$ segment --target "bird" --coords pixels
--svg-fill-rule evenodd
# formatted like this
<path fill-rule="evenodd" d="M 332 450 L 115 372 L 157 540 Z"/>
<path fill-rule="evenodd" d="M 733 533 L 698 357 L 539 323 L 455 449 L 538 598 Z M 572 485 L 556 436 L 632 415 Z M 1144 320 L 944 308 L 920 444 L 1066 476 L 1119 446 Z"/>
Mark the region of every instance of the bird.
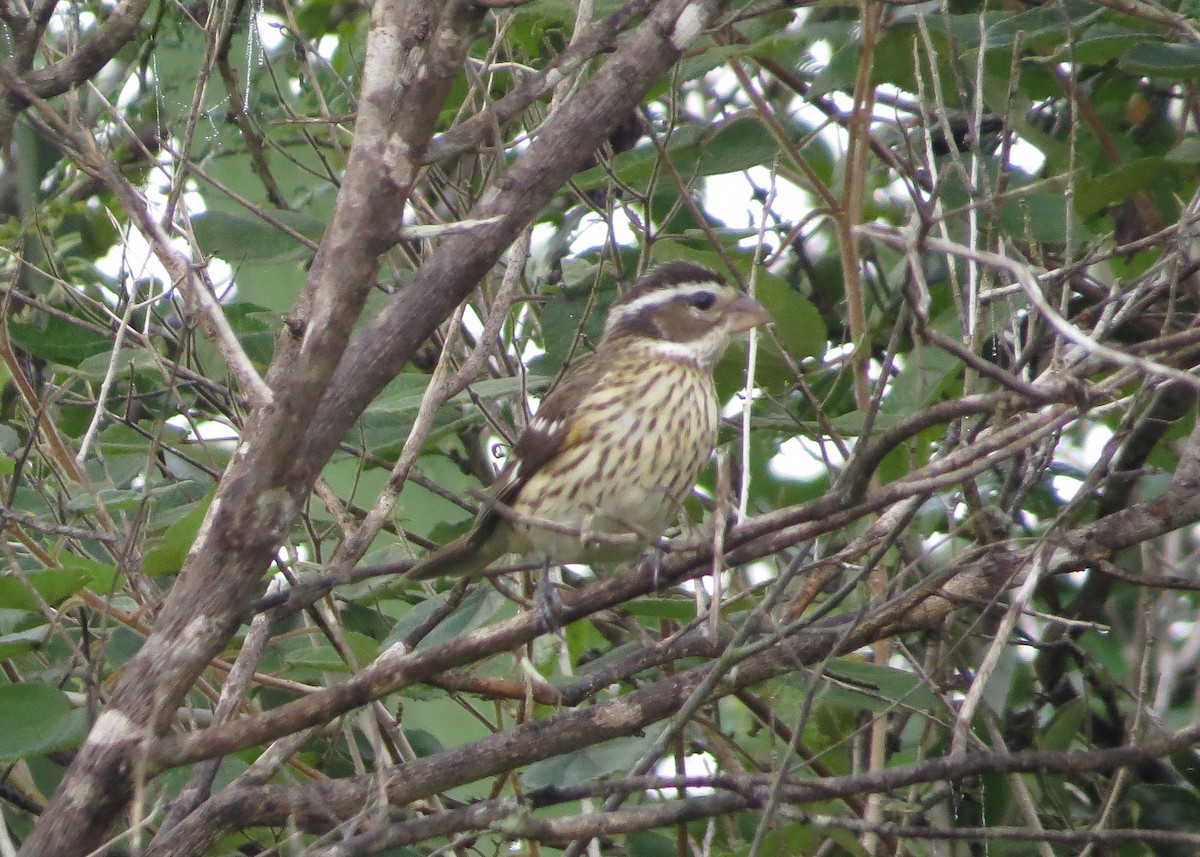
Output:
<path fill-rule="evenodd" d="M 416 580 L 479 575 L 504 554 L 539 556 L 548 564 L 602 564 L 632 559 L 662 536 L 693 486 L 716 445 L 720 405 L 712 372 L 734 335 L 772 321 L 764 306 L 710 269 L 691 261 L 675 260 L 650 268 L 610 307 L 600 339 L 591 354 L 575 362 L 544 399 L 510 451 L 469 532 L 418 559 L 403 578 Z"/>

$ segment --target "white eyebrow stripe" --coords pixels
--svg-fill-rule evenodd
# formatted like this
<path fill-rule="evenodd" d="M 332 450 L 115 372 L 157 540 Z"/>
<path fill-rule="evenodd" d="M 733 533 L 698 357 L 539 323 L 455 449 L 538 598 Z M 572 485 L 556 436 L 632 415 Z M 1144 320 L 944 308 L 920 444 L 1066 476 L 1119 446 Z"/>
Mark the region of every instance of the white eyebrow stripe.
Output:
<path fill-rule="evenodd" d="M 715 281 L 709 282 L 683 283 L 654 290 L 625 304 L 616 306 L 611 309 L 605 328 L 607 330 L 620 320 L 638 313 L 647 308 L 660 305 L 683 296 L 689 296 L 705 292 L 721 292 L 727 287 L 723 284 Z"/>
<path fill-rule="evenodd" d="M 684 361 L 694 363 L 698 360 L 698 349 L 696 344 L 691 342 L 682 343 L 665 340 L 660 340 L 653 343 L 650 347 L 655 356 L 669 360 Z"/>

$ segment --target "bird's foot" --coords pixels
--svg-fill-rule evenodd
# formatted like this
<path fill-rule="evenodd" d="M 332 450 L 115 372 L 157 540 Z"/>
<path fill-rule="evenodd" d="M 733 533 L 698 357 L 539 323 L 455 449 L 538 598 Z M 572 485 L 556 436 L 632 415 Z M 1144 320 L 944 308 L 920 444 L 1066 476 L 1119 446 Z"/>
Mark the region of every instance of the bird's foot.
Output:
<path fill-rule="evenodd" d="M 551 578 L 550 569 L 550 564 L 546 563 L 538 581 L 536 596 L 536 613 L 539 621 L 546 629 L 555 633 L 560 637 L 564 637 L 563 632 L 566 615 L 566 606 L 558 593 L 555 583 Z"/>
<path fill-rule="evenodd" d="M 656 592 L 660 587 L 660 577 L 667 555 L 675 551 L 673 546 L 664 538 L 650 540 L 650 547 L 641 554 L 635 566 L 639 573 L 643 573 L 648 569 L 651 574 L 651 584 Z"/>
<path fill-rule="evenodd" d="M 594 531 L 595 519 L 595 514 L 590 512 L 581 518 L 579 529 L 579 541 L 585 550 L 600 546 L 599 542 L 595 541 L 596 535 Z"/>

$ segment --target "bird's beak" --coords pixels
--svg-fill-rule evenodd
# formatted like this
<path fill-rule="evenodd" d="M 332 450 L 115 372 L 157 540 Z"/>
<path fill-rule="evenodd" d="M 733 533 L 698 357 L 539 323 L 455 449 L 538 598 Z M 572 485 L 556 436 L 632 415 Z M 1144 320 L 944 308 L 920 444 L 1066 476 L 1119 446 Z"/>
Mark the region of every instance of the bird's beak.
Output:
<path fill-rule="evenodd" d="M 763 306 L 756 300 L 748 294 L 740 293 L 728 307 L 728 328 L 731 333 L 738 333 L 747 331 L 760 325 L 772 323 L 773 319 Z"/>

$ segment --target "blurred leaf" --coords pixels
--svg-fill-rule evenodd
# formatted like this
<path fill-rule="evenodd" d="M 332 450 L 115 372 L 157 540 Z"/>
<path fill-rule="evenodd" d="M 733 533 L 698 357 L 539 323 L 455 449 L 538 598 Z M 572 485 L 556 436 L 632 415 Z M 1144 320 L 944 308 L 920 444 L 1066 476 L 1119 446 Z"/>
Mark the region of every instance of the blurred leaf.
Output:
<path fill-rule="evenodd" d="M 216 491 L 215 486 L 204 498 L 193 504 L 191 510 L 168 528 L 159 545 L 146 553 L 143 562 L 143 572 L 153 577 L 179 573 L 203 522 Z"/>
<path fill-rule="evenodd" d="M 772 329 L 775 336 L 790 356 L 798 363 L 807 357 L 820 357 L 826 352 L 827 334 L 824 321 L 813 304 L 789 286 L 783 279 L 762 271 L 758 275 L 755 295 L 776 321 Z"/>
<path fill-rule="evenodd" d="M 789 823 L 774 823 L 764 834 L 757 829 L 761 823 L 761 815 L 757 813 L 739 814 L 738 828 L 747 842 L 761 842 L 761 847 L 754 849 L 755 857 L 794 857 L 814 854 L 821 842 L 844 840 L 844 837 L 835 837 L 809 824 Z M 868 853 L 858 843 L 841 841 L 841 851 L 831 853 L 844 853 L 853 857 L 868 857 Z M 814 812 L 835 812 L 835 806 L 818 804 L 811 805 Z M 728 853 L 750 857 L 747 849 L 739 849 Z"/>
<path fill-rule="evenodd" d="M 953 376 L 962 371 L 962 363 L 954 356 L 938 348 L 924 347 L 908 357 L 905 364 L 892 381 L 891 388 L 881 407 L 881 413 L 910 415 L 924 408 L 935 401 L 942 395 Z M 952 310 L 933 322 L 933 326 L 958 339 L 960 335 L 947 329 L 957 330 L 957 320 Z"/>
<path fill-rule="evenodd" d="M 860 411 L 851 411 L 832 418 L 831 423 L 840 435 L 854 437 L 860 435 L 865 427 L 867 414 Z M 911 413 L 899 411 L 895 413 L 879 410 L 875 415 L 871 423 L 872 431 L 879 432 L 898 426 L 911 417 Z"/>
<path fill-rule="evenodd" d="M 100 442 L 106 457 L 119 456 L 129 456 L 141 458 L 144 462 L 150 445 L 150 439 L 127 424 L 115 423 L 105 426 L 100 435 Z M 164 444 L 175 444 L 185 439 L 186 433 L 181 429 L 166 424 L 160 429 L 159 436 Z"/>
<path fill-rule="evenodd" d="M 1174 169 L 1169 162 L 1174 159 L 1168 158 L 1145 158 L 1122 166 L 1094 179 L 1082 178 L 1076 184 L 1075 207 L 1077 212 L 1085 217 L 1095 213 L 1110 205 L 1121 202 L 1139 191 L 1145 190 L 1147 186 L 1163 178 L 1173 177 Z"/>
<path fill-rule="evenodd" d="M 328 640 L 323 638 L 315 642 L 309 639 L 303 640 L 284 656 L 284 662 L 290 667 L 304 667 L 326 672 L 350 672 L 351 668 Z M 355 668 L 361 668 L 371 663 L 379 651 L 378 643 L 370 637 L 348 630 L 343 630 L 341 636 L 356 660 Z"/>
<path fill-rule="evenodd" d="M 1138 811 L 1135 817 L 1136 827 L 1179 832 L 1192 832 L 1200 830 L 1200 801 L 1195 790 L 1181 785 L 1150 783 L 1136 783 L 1130 786 L 1130 798 Z M 1155 857 L 1184 857 L 1195 853 L 1194 847 L 1162 843 L 1154 848 Z"/>
<path fill-rule="evenodd" d="M 31 628 L 6 634 L 0 635 L 0 660 L 12 658 L 18 655 L 40 647 L 44 644 L 49 637 L 53 629 L 49 624 L 41 624 Z"/>
<path fill-rule="evenodd" d="M 14 342 L 29 353 L 48 361 L 66 366 L 77 366 L 90 356 L 108 353 L 112 347 L 110 337 L 93 332 L 82 326 L 70 323 L 55 316 L 47 316 L 37 324 L 26 323 L 10 320 L 8 324 L 9 334 Z"/>
<path fill-rule="evenodd" d="M 1165 41 L 1144 41 L 1130 47 L 1120 59 L 1118 65 L 1123 69 L 1137 74 L 1152 75 L 1160 75 L 1172 78 L 1182 77 L 1192 79 L 1200 75 L 1200 45 L 1178 44 Z"/>
<path fill-rule="evenodd" d="M 95 354 L 82 359 L 74 365 L 80 375 L 97 382 L 102 381 L 115 366 L 119 377 L 123 379 L 131 372 L 156 371 L 161 364 L 154 354 L 141 347 L 123 347 L 114 361 L 111 355 L 111 348 L 104 352 Z"/>
<path fill-rule="evenodd" d="M 768 130 L 755 118 L 742 116 L 711 126 L 685 125 L 675 131 L 667 144 L 667 153 L 676 170 L 687 180 L 698 177 L 730 173 L 771 162 L 780 147 Z M 654 146 L 643 146 L 615 156 L 610 169 L 622 182 L 641 188 L 658 170 L 659 152 Z M 610 170 L 602 166 L 585 171 L 576 177 L 575 183 L 584 190 L 605 187 L 610 180 Z M 804 130 L 798 126 L 793 126 L 791 139 L 799 139 Z"/>
<path fill-rule="evenodd" d="M 552 786 L 565 787 L 589 782 L 615 773 L 628 771 L 652 747 L 665 727 L 662 723 L 646 729 L 641 735 L 613 739 L 590 747 L 534 763 L 522 772 L 521 781 L 526 788 L 540 788 Z"/>
<path fill-rule="evenodd" d="M 690 600 L 678 598 L 643 598 L 634 603 L 630 604 L 627 612 L 631 615 L 644 618 L 665 619 L 673 619 L 683 622 L 692 621 L 696 616 L 696 604 Z"/>
<path fill-rule="evenodd" d="M 1167 162 L 1192 166 L 1200 165 L 1200 139 L 1189 137 L 1180 141 L 1178 145 L 1164 157 Z"/>
<path fill-rule="evenodd" d="M 1068 240 L 1067 199 L 1060 193 L 1033 192 L 1020 195 L 1008 200 L 1003 204 L 1001 218 L 1004 228 L 1016 236 L 1027 237 L 1038 243 L 1061 244 Z M 1084 225 L 1081 218 L 1076 215 L 1070 222 L 1075 240 L 1081 242 L 1089 240 L 1091 234 Z"/>
<path fill-rule="evenodd" d="M 480 399 L 488 402 L 521 392 L 535 393 L 545 387 L 551 379 L 542 375 L 526 374 L 524 378 L 516 377 L 492 378 L 476 381 L 470 385 L 470 392 L 464 391 L 448 400 L 447 404 L 472 402 L 472 393 Z M 392 418 L 401 414 L 413 413 L 419 408 L 424 397 L 428 381 L 427 376 L 401 375 L 396 380 L 404 379 L 402 383 L 396 384 L 384 395 L 376 399 L 368 409 L 370 414 Z"/>
<path fill-rule="evenodd" d="M 590 290 L 581 283 L 554 296 L 544 305 L 540 318 L 545 355 L 541 356 L 534 365 L 540 375 L 552 377 L 557 374 L 568 356 L 578 357 L 587 352 L 586 344 L 593 345 L 598 342 L 603 328 L 605 311 L 618 295 L 616 280 L 605 278 L 594 296 Z M 571 356 L 570 352 L 581 324 L 583 324 L 583 350 Z"/>
<path fill-rule="evenodd" d="M 648 831 L 633 832 L 626 835 L 627 853 L 632 857 L 673 857 L 678 853 L 674 841 L 670 838 L 660 833 Z"/>
<path fill-rule="evenodd" d="M 700 176 L 707 176 L 735 172 L 770 162 L 778 150 L 778 144 L 761 122 L 750 118 L 743 118 L 724 124 L 712 138 L 703 142 L 694 165 L 688 172 Z"/>
<path fill-rule="evenodd" d="M 862 707 L 875 711 L 885 711 L 894 706 L 912 710 L 937 711 L 943 707 L 942 701 L 926 685 L 923 679 L 915 673 L 847 657 L 834 660 L 827 670 L 827 680 L 843 682 L 842 689 L 856 694 L 855 687 L 861 688 L 861 696 L 869 700 Z"/>
<path fill-rule="evenodd" d="M 60 570 L 64 572 L 80 573 L 85 576 L 84 586 L 98 592 L 107 592 L 116 586 L 121 580 L 116 568 L 113 564 L 95 560 L 79 555 L 64 557 Z"/>
<path fill-rule="evenodd" d="M 1057 709 L 1051 721 L 1039 736 L 1039 747 L 1051 751 L 1063 751 L 1071 748 L 1075 742 L 1081 740 L 1085 737 L 1082 732 L 1084 722 L 1088 715 L 1088 706 L 1083 700 L 1073 700 Z"/>
<path fill-rule="evenodd" d="M 497 591 L 476 587 L 467 593 L 460 604 L 427 636 L 421 641 L 420 648 L 426 649 L 473 629 L 478 628 L 494 617 L 504 604 L 504 599 Z M 430 615 L 443 609 L 447 600 L 447 595 L 443 593 L 424 600 L 415 606 L 396 624 L 380 649 L 385 649 L 389 646 L 401 641 L 423 624 Z"/>
<path fill-rule="evenodd" d="M 1099 23 L 1086 30 L 1084 36 L 1072 42 L 1059 45 L 1053 56 L 1060 62 L 1074 62 L 1084 64 L 1102 64 L 1121 57 L 1133 46 L 1141 42 L 1145 37 L 1145 33 L 1114 24 Z"/>
<path fill-rule="evenodd" d="M 223 308 L 225 317 L 241 345 L 251 359 L 260 367 L 268 366 L 273 355 L 278 328 L 282 326 L 277 316 L 265 308 L 252 303 L 234 303 Z"/>
<path fill-rule="evenodd" d="M 53 750 L 64 749 L 79 744 L 87 730 L 86 711 L 73 709 L 63 692 L 47 685 L 31 683 L 0 685 L 0 761 L 7 762 Z"/>
<path fill-rule="evenodd" d="M 85 570 L 78 568 L 60 568 L 29 572 L 25 576 L 30 586 L 37 592 L 41 599 L 52 606 L 56 605 L 85 586 L 91 577 Z M 42 606 L 23 581 L 11 575 L 0 576 L 0 608 L 40 611 Z"/>
<path fill-rule="evenodd" d="M 1019 34 L 1026 49 L 1055 48 L 1091 23 L 1103 17 L 1104 9 L 1085 0 L 1066 0 L 1052 7 L 1041 7 L 1017 14 L 1003 17 L 987 29 L 986 43 L 987 49 L 1011 48 Z"/>
<path fill-rule="evenodd" d="M 191 218 L 191 225 L 197 241 L 206 253 L 234 263 L 270 263 L 307 258 L 315 252 L 295 238 L 250 212 L 233 212 L 210 210 Z M 307 214 L 277 210 L 270 213 L 273 218 L 300 235 L 314 242 L 319 242 L 324 232 L 325 222 Z"/>

